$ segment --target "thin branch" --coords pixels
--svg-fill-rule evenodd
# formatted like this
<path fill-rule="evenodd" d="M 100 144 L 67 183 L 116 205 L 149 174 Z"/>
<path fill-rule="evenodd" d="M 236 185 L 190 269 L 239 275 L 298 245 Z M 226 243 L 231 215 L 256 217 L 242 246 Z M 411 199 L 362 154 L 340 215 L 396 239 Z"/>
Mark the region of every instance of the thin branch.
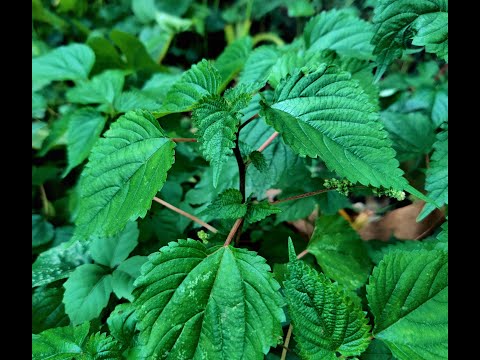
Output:
<path fill-rule="evenodd" d="M 301 259 L 302 258 L 310 252 L 308 251 L 310 250 L 306 249 L 305 250 L 301 252 L 301 253 L 297 255 L 297 259 Z"/>
<path fill-rule="evenodd" d="M 290 340 L 293 328 L 292 324 L 290 324 L 287 332 L 283 346 L 283 352 L 282 350 L 281 360 L 285 360 L 286 358 L 287 353 Z"/>
<path fill-rule="evenodd" d="M 257 151 L 262 152 L 265 148 L 271 144 L 271 143 L 279 134 L 278 132 L 274 132 L 258 149 Z"/>
<path fill-rule="evenodd" d="M 197 139 L 195 138 L 172 138 L 171 140 L 177 143 L 184 142 L 197 142 Z"/>
<path fill-rule="evenodd" d="M 236 141 L 236 145 L 234 149 L 233 150 L 238 166 L 239 172 L 239 189 L 242 195 L 242 202 L 244 203 L 246 199 L 246 167 L 242 157 L 239 145 L 239 135 L 237 132 Z"/>
<path fill-rule="evenodd" d="M 42 203 L 43 209 L 45 216 L 49 215 L 48 214 L 48 207 L 49 209 L 48 203 L 48 199 L 43 185 L 42 183 L 39 187 L 40 191 L 40 195 Z"/>
<path fill-rule="evenodd" d="M 218 233 L 218 230 L 212 226 L 198 218 L 180 209 L 161 199 L 157 197 L 154 197 L 153 200 L 181 215 L 182 215 L 197 223 L 214 233 Z"/>
<path fill-rule="evenodd" d="M 235 235 L 235 234 L 243 222 L 243 218 L 238 218 L 240 219 L 237 219 L 232 228 L 230 232 L 227 237 L 226 242 L 225 240 L 224 247 L 225 247 L 229 246 Z"/>
<path fill-rule="evenodd" d="M 277 200 L 269 203 L 272 204 L 276 204 L 294 200 L 300 199 L 308 197 L 314 196 L 330 191 L 337 190 L 335 189 L 323 189 L 318 191 L 310 192 L 290 197 L 283 199 Z"/>
<path fill-rule="evenodd" d="M 429 228 L 428 228 L 414 239 L 415 240 L 419 240 L 429 233 L 435 228 L 444 220 L 444 216 L 442 212 L 440 210 L 439 215 L 435 220 Z"/>
<path fill-rule="evenodd" d="M 249 119 L 244 122 L 244 123 L 239 126 L 238 131 L 239 132 L 247 125 L 254 120 L 260 116 L 257 114 L 255 115 Z"/>
<path fill-rule="evenodd" d="M 270 33 L 260 33 L 254 36 L 253 39 L 253 44 L 254 46 L 263 41 L 269 41 L 279 46 L 281 46 L 285 45 L 285 43 L 277 34 L 269 32 Z"/>

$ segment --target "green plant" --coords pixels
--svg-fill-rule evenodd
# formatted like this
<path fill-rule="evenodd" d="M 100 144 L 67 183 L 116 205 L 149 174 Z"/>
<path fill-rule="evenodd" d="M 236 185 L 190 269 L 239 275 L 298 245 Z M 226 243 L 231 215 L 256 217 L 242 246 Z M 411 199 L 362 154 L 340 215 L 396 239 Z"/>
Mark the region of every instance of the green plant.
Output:
<path fill-rule="evenodd" d="M 448 1 L 439 0 L 384 0 L 352 2 L 339 0 L 265 1 L 122 0 L 115 2 L 77 0 L 52 2 L 32 0 L 32 359 L 333 359 L 338 358 L 383 359 L 447 359 L 448 321 L 448 155 Z M 383 241 L 364 241 L 365 215 L 373 219 L 419 203 L 417 222 L 430 218 L 430 225 L 414 239 L 399 239 L 392 233 Z"/>

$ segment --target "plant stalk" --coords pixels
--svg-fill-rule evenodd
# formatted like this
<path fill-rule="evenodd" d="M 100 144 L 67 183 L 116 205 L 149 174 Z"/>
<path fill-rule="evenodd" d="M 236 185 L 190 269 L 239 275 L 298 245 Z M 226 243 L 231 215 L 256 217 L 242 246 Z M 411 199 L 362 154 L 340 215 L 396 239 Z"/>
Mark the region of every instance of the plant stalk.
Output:
<path fill-rule="evenodd" d="M 161 199 L 157 197 L 154 197 L 153 200 L 162 205 L 181 215 L 182 215 L 197 223 L 214 233 L 218 233 L 218 230 L 212 226 L 198 218 L 180 209 Z"/>
<path fill-rule="evenodd" d="M 282 355 L 281 356 L 281 360 L 285 360 L 286 358 L 287 353 L 290 340 L 292 333 L 293 328 L 292 324 L 290 324 L 286 335 L 285 340 L 283 347 Z"/>

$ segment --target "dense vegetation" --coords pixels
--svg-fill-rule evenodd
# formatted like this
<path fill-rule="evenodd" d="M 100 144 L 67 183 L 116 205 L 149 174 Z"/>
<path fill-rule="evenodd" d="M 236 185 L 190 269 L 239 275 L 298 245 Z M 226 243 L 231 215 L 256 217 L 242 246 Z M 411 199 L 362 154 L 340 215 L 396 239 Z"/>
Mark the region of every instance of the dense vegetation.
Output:
<path fill-rule="evenodd" d="M 180 0 L 32 0 L 32 359 L 337 359 L 443 359 L 448 357 L 448 0 L 238 0 L 234 1 Z"/>

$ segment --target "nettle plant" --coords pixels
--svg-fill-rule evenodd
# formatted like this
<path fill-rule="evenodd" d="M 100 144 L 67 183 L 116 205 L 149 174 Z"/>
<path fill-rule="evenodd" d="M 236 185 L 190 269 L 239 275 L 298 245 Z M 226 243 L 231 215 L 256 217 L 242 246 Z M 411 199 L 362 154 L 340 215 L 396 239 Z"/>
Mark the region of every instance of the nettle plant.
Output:
<path fill-rule="evenodd" d="M 351 9 L 334 2 L 324 8 L 318 1 L 273 2 L 267 5 L 254 1 L 229 2 L 220 12 L 218 3 L 135 1 L 91 15 L 81 1 L 52 10 L 40 1 L 32 1 L 34 24 L 41 21 L 55 28 L 54 34 L 68 34 L 67 26 L 83 27 L 98 24 L 100 30 L 90 33 L 86 41 L 51 47 L 52 34 L 39 25 L 32 41 L 32 147 L 34 151 L 32 237 L 33 258 L 32 273 L 32 355 L 34 359 L 325 359 L 345 358 L 378 359 L 447 359 L 448 319 L 448 222 L 435 221 L 421 241 L 363 241 L 352 218 L 358 199 L 381 197 L 388 203 L 383 213 L 412 202 L 425 201 L 416 221 L 430 217 L 448 204 L 448 2 L 440 0 L 378 0 Z M 172 53 L 183 54 L 172 39 L 182 32 L 195 32 L 207 38 L 207 15 L 222 19 L 228 44 L 215 60 L 202 59 L 184 71 L 177 67 L 158 65 Z M 255 21 L 270 16 L 275 31 L 283 19 L 293 20 L 300 33 L 288 42 L 273 32 L 252 34 Z M 70 13 L 93 17 L 90 25 L 65 20 Z M 299 221 L 315 225 L 311 234 L 292 225 Z"/>

